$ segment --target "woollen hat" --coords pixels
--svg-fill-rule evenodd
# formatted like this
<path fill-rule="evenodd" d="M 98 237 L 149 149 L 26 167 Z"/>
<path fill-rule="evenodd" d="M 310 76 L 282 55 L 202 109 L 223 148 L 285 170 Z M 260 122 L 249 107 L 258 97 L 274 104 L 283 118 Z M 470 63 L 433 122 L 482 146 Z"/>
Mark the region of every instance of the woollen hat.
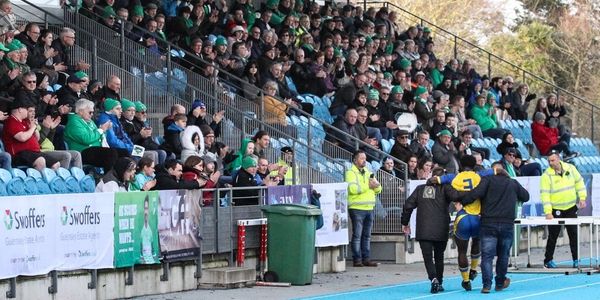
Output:
<path fill-rule="evenodd" d="M 247 156 L 243 158 L 241 166 L 243 169 L 247 169 L 251 167 L 256 167 L 257 165 L 257 161 L 253 158 L 251 156 Z"/>
<path fill-rule="evenodd" d="M 224 37 L 220 36 L 216 39 L 215 44 L 215 46 L 227 46 L 227 41 Z"/>
<path fill-rule="evenodd" d="M 422 86 L 418 86 L 415 91 L 414 95 L 417 96 L 421 96 L 423 94 L 428 92 L 426 88 Z"/>
<path fill-rule="evenodd" d="M 375 89 L 371 89 L 368 94 L 367 100 L 379 100 L 379 92 Z"/>
<path fill-rule="evenodd" d="M 140 5 L 136 5 L 135 7 L 134 5 L 132 12 L 132 16 L 144 16 L 144 10 L 142 6 Z"/>
<path fill-rule="evenodd" d="M 104 105 L 105 111 L 110 111 L 114 109 L 115 107 L 120 106 L 121 106 L 121 103 L 117 100 L 111 98 L 107 98 L 106 100 L 105 98 Z"/>
<path fill-rule="evenodd" d="M 452 136 L 452 134 L 449 130 L 445 129 L 441 131 L 437 134 L 438 137 L 445 136 L 443 135 L 448 136 Z"/>
<path fill-rule="evenodd" d="M 148 110 L 147 109 L 147 108 L 145 104 L 139 101 L 136 101 L 135 104 L 136 112 L 140 112 Z"/>
<path fill-rule="evenodd" d="M 404 92 L 404 91 L 401 86 L 397 85 L 395 85 L 391 90 L 391 94 L 403 94 Z"/>
<path fill-rule="evenodd" d="M 135 103 L 127 99 L 123 99 L 125 98 L 121 99 L 121 104 L 123 111 L 125 111 L 132 107 L 135 108 Z"/>
<path fill-rule="evenodd" d="M 410 65 L 411 67 L 411 63 L 408 59 L 404 58 L 400 61 L 400 69 L 405 69 L 409 67 Z"/>
<path fill-rule="evenodd" d="M 86 72 L 80 71 L 78 71 L 74 73 L 75 76 L 80 79 L 87 78 L 89 78 L 88 74 L 84 73 Z"/>

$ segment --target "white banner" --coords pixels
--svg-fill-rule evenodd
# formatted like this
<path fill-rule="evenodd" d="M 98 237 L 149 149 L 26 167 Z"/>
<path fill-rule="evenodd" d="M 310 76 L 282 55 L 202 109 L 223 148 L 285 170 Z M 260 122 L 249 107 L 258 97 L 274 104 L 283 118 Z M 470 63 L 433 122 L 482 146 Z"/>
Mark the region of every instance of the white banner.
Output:
<path fill-rule="evenodd" d="M 0 279 L 15 277 L 21 275 L 42 275 L 54 270 L 95 269 L 106 268 L 112 268 L 114 252 L 112 228 L 114 221 L 114 195 L 111 193 L 86 194 L 84 198 L 79 194 L 25 196 L 0 198 L 0 207 L 3 211 L 3 226 L 0 226 L 0 243 L 1 247 L 0 256 Z"/>
<path fill-rule="evenodd" d="M 348 234 L 349 220 L 347 200 L 348 195 L 347 190 L 347 183 L 336 183 L 334 184 L 313 184 L 312 189 L 321 194 L 320 201 L 324 224 L 323 227 L 316 232 L 316 247 L 325 247 L 342 245 L 346 245 L 349 241 Z"/>

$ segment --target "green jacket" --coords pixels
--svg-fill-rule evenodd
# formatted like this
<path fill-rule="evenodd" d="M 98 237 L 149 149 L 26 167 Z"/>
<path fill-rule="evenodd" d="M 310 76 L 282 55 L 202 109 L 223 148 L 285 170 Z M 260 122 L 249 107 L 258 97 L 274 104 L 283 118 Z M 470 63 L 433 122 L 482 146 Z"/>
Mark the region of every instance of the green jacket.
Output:
<path fill-rule="evenodd" d="M 444 76 L 442 72 L 439 69 L 435 68 L 430 72 L 430 77 L 432 84 L 433 88 L 436 89 L 444 80 Z"/>
<path fill-rule="evenodd" d="M 497 127 L 496 120 L 496 114 L 489 115 L 488 112 L 492 108 L 489 104 L 485 104 L 483 107 L 476 105 L 472 108 L 471 112 L 471 116 L 481 128 L 481 131 L 484 131 L 495 128 Z"/>
<path fill-rule="evenodd" d="M 93 146 L 101 147 L 104 134 L 100 132 L 93 120 L 86 121 L 78 115 L 74 113 L 70 113 L 68 117 L 68 121 L 64 131 L 64 139 L 68 146 L 69 150 L 82 151 L 90 147 L 95 147 Z"/>
<path fill-rule="evenodd" d="M 373 210 L 376 203 L 376 195 L 381 193 L 382 189 L 381 185 L 375 189 L 369 189 L 369 181 L 371 172 L 365 168 L 363 173 L 353 164 L 351 169 L 345 172 L 345 180 L 348 184 L 348 205 L 349 209 L 366 210 Z"/>

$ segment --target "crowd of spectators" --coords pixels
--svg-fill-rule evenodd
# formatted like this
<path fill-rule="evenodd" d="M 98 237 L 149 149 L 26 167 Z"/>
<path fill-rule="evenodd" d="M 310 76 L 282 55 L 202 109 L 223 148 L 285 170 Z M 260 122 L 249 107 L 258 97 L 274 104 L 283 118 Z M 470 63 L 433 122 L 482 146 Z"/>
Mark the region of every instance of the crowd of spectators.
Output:
<path fill-rule="evenodd" d="M 460 157 L 467 154 L 486 160 L 494 149 L 478 148 L 470 144 L 473 138 L 488 137 L 506 140 L 510 133 L 498 125 L 502 119 L 524 120 L 533 117 L 532 136 L 541 156 L 556 149 L 571 157 L 578 154 L 569 150 L 570 130 L 559 121 L 567 113 L 561 99 L 552 94 L 542 97 L 530 93 L 527 84 L 516 84 L 510 76 L 489 78 L 478 73 L 468 60 L 437 58 L 430 28 L 418 26 L 402 29 L 397 25 L 398 14 L 385 8 L 364 10 L 357 6 L 270 0 L 257 9 L 246 0 L 185 2 L 181 1 L 84 1 L 77 11 L 144 45 L 149 53 L 164 56 L 168 41 L 190 52 L 178 62 L 201 75 L 224 82 L 238 81 L 230 75 L 217 72 L 218 68 L 242 79 L 238 93 L 254 101 L 263 102 L 267 115 L 264 122 L 288 126 L 286 115 L 313 112 L 313 104 L 302 102 L 301 93 L 333 97 L 330 112 L 336 119 L 327 138 L 341 147 L 353 151 L 357 146 L 364 149 L 370 160 L 386 161 L 385 169 L 390 171 L 389 161 L 377 151 L 383 138 L 396 140 L 390 155 L 408 164 L 409 179 L 426 179 L 435 164 L 450 172 L 458 172 Z M 72 61 L 68 51 L 75 43 L 75 30 L 64 27 L 57 36 L 33 23 L 18 27 L 8 1 L 1 1 L 5 16 L 0 24 L 0 91 L 5 153 L 0 156 L 4 167 L 25 166 L 39 169 L 88 165 L 103 169 L 105 177 L 99 189 L 110 187 L 104 180 L 116 181 L 120 189 L 149 189 L 292 184 L 294 164 L 291 147 L 283 148 L 280 162 L 266 162 L 269 140 L 268 133 L 260 131 L 252 140 L 244 140 L 236 153 L 215 139 L 220 137 L 224 110 L 209 114 L 202 100 L 195 100 L 189 113 L 182 105 L 174 105 L 163 121 L 165 142 L 157 143 L 155 131 L 148 125 L 146 104 L 120 97 L 121 79 L 112 74 L 103 82 L 90 78 L 85 72 L 90 66 L 86 61 Z M 414 114 L 417 129 L 409 132 L 399 128 L 396 119 L 402 114 Z M 513 145 L 497 149 L 503 157 L 517 156 L 519 150 Z M 531 174 L 526 162 L 519 161 L 519 171 Z M 534 115 L 528 113 L 529 103 L 537 98 Z M 131 161 L 137 164 L 137 174 L 129 174 Z M 245 197 L 253 199 L 256 195 L 243 191 Z M 266 92 L 259 98 L 258 88 Z"/>

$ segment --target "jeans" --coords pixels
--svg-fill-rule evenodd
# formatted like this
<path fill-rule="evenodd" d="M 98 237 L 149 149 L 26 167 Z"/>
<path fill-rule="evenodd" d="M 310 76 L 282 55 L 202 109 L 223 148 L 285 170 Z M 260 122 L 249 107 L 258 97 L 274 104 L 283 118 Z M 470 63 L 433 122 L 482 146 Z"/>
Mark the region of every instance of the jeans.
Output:
<path fill-rule="evenodd" d="M 444 261 L 444 252 L 447 245 L 447 241 L 435 241 L 421 240 L 419 242 L 426 270 L 430 281 L 436 278 L 441 285 L 443 283 Z"/>
<path fill-rule="evenodd" d="M 349 209 L 349 213 L 352 225 L 352 233 L 351 248 L 354 262 L 368 261 L 370 256 L 370 246 L 371 230 L 373 222 L 373 210 L 365 210 Z"/>
<path fill-rule="evenodd" d="M 513 244 L 514 228 L 512 223 L 482 223 L 480 230 L 481 245 L 482 253 L 481 266 L 483 286 L 485 288 L 491 288 L 492 279 L 493 273 L 492 268 L 494 256 L 497 256 L 496 267 L 496 273 L 495 282 L 496 286 L 502 286 L 506 277 L 511 246 Z"/>

